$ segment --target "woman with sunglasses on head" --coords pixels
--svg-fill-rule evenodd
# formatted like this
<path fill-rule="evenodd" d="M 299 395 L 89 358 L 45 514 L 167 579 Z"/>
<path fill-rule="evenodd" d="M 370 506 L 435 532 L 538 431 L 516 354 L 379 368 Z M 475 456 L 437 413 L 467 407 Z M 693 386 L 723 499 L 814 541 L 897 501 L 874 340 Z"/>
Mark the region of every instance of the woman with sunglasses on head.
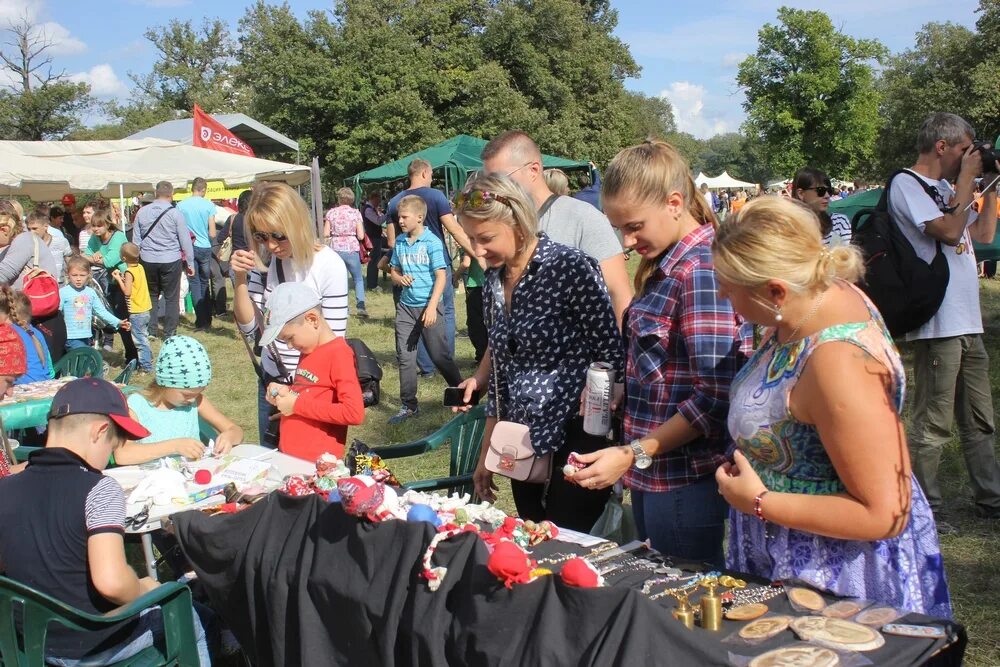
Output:
<path fill-rule="evenodd" d="M 558 526 L 586 532 L 592 528 L 608 500 L 610 490 L 585 489 L 567 482 L 561 473 L 570 452 L 595 451 L 606 439 L 584 433 L 577 408 L 590 364 L 606 361 L 619 375 L 623 369 L 623 348 L 610 298 L 596 261 L 578 250 L 552 241 L 538 230 L 537 212 L 530 196 L 509 177 L 495 174 L 476 176 L 456 199 L 455 212 L 478 257 L 488 265 L 483 292 L 484 315 L 492 358 L 492 370 L 488 390 L 487 421 L 479 460 L 474 476 L 475 489 L 482 499 L 495 500 L 496 486 L 484 460 L 498 419 L 528 426 L 532 448 L 539 457 L 552 453 L 549 480 L 544 483 L 510 482 L 518 514 L 525 519 L 554 521 Z"/>
<path fill-rule="evenodd" d="M 623 446 L 611 446 L 579 459 L 588 466 L 570 476 L 574 482 L 588 488 L 606 488 L 622 477 L 632 493 L 632 506 L 640 538 L 649 540 L 654 548 L 676 558 L 722 565 L 724 528 L 727 508 L 714 479 L 715 470 L 724 462 L 729 442 L 725 428 L 730 385 L 740 363 L 738 321 L 731 305 L 719 295 L 710 248 L 715 235 L 715 218 L 704 197 L 697 190 L 686 162 L 672 146 L 663 142 L 647 142 L 621 151 L 607 167 L 602 191 L 603 206 L 613 226 L 622 233 L 624 246 L 643 256 L 635 277 L 636 296 L 627 312 L 623 327 L 627 344 L 624 405 Z"/>
<path fill-rule="evenodd" d="M 322 298 L 322 311 L 324 318 L 336 335 L 345 335 L 348 316 L 348 279 L 346 266 L 337 253 L 319 242 L 309 211 L 301 197 L 288 185 L 274 181 L 254 184 L 252 197 L 245 215 L 245 237 L 252 248 L 247 250 L 233 250 L 230 263 L 235 285 L 234 302 L 235 318 L 242 333 L 249 338 L 263 323 L 261 319 L 268 306 L 268 300 L 273 289 L 282 282 L 302 282 L 312 287 Z M 258 383 L 258 422 L 261 444 L 273 448 L 277 446 L 277 428 L 269 428 L 272 407 L 265 398 L 265 387 L 272 382 L 289 384 L 298 366 L 299 352 L 279 340 L 261 350 L 261 366 L 265 377 Z"/>
<path fill-rule="evenodd" d="M 837 213 L 831 215 L 828 210 L 832 195 L 840 196 L 828 176 L 821 170 L 806 166 L 795 173 L 792 184 L 792 197 L 806 204 L 816 215 L 820 223 L 820 229 L 824 246 L 847 245 L 851 243 L 852 235 L 851 223 L 847 216 Z"/>
<path fill-rule="evenodd" d="M 727 567 L 770 580 L 799 580 L 839 596 L 869 600 L 895 608 L 949 619 L 952 613 L 934 518 L 920 485 L 914 480 L 901 414 L 905 384 L 904 366 L 878 311 L 854 284 L 865 272 L 861 254 L 855 246 L 823 247 L 814 212 L 792 200 L 768 197 L 747 205 L 736 221 L 722 225 L 711 248 L 721 294 L 750 322 L 768 327 L 763 343 L 733 381 L 727 427 L 737 447 L 731 460 L 718 468 L 715 479 L 731 508 Z"/>

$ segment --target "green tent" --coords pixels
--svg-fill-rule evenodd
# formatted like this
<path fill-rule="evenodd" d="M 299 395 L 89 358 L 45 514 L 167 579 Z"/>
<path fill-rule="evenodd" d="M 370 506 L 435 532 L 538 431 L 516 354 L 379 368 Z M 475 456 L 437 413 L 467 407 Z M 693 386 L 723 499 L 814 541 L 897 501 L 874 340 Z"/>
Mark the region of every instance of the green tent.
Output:
<path fill-rule="evenodd" d="M 487 142 L 482 139 L 466 135 L 458 135 L 443 142 L 408 155 L 386 164 L 360 173 L 344 180 L 345 185 L 353 188 L 360 199 L 362 190 L 365 185 L 383 183 L 406 179 L 408 165 L 413 159 L 420 158 L 427 160 L 431 165 L 432 169 L 444 182 L 444 192 L 449 196 L 463 187 L 470 173 L 482 169 L 481 153 Z M 589 163 L 551 156 L 543 155 L 543 168 L 558 168 L 566 170 L 579 169 L 589 169 Z"/>
<path fill-rule="evenodd" d="M 839 199 L 830 202 L 829 207 L 830 214 L 839 213 L 844 215 L 853 222 L 854 215 L 863 208 L 874 208 L 878 203 L 882 193 L 882 188 L 876 188 L 876 189 L 860 192 L 850 196 L 845 199 Z"/>
<path fill-rule="evenodd" d="M 829 208 L 830 213 L 840 213 L 845 215 L 853 221 L 854 215 L 863 208 L 873 208 L 877 205 L 884 188 L 878 188 L 853 195 L 845 199 L 831 202 Z M 1000 232 L 992 243 L 988 244 L 973 243 L 975 253 L 977 261 L 995 261 L 1000 260 Z"/>

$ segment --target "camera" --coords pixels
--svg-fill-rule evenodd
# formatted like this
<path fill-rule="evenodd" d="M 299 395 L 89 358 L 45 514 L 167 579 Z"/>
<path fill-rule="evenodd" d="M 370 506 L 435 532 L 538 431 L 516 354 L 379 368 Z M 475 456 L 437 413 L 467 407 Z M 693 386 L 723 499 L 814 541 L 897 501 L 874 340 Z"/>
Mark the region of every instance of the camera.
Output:
<path fill-rule="evenodd" d="M 996 163 L 1000 158 L 1000 151 L 992 146 L 989 142 L 981 141 L 977 141 L 973 143 L 973 148 L 975 152 L 979 152 L 982 160 L 983 169 L 983 173 L 997 173 L 997 168 Z"/>

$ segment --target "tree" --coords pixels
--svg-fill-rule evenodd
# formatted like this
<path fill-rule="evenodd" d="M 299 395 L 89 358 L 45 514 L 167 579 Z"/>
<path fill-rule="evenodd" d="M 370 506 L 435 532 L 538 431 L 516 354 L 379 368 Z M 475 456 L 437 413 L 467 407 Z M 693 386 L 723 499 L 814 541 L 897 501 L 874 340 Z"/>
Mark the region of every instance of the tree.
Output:
<path fill-rule="evenodd" d="M 969 73 L 972 68 L 969 55 L 974 52 L 975 34 L 965 27 L 950 23 L 931 23 L 924 26 L 916 36 L 915 47 L 891 58 L 880 80 L 881 96 L 880 116 L 885 120 L 877 142 L 877 160 L 870 176 L 883 180 L 895 169 L 912 164 L 915 158 L 915 141 L 919 127 L 929 114 L 936 111 L 949 111 L 967 117 L 974 95 Z"/>
<path fill-rule="evenodd" d="M 219 19 L 205 19 L 199 31 L 194 28 L 191 21 L 172 20 L 166 27 L 149 28 L 144 34 L 159 54 L 150 74 L 140 75 L 129 73 L 137 88 L 140 101 L 179 112 L 191 113 L 194 105 L 198 103 L 206 112 L 231 111 L 236 107 L 236 88 L 232 73 L 234 47 L 225 23 Z"/>
<path fill-rule="evenodd" d="M 240 21 L 237 78 L 252 115 L 290 136 L 311 141 L 322 160 L 326 176 L 331 182 L 460 133 L 489 138 L 509 129 L 521 128 L 536 138 L 542 150 L 604 163 L 623 147 L 644 139 L 650 132 L 673 129 L 669 105 L 626 92 L 623 81 L 640 71 L 625 46 L 612 34 L 618 18 L 606 0 L 352 0 L 336 0 L 332 13 L 312 12 L 301 22 L 287 4 L 273 5 L 257 0 Z"/>
<path fill-rule="evenodd" d="M 627 92 L 626 99 L 631 105 L 630 109 L 634 126 L 631 134 L 639 138 L 662 139 L 677 131 L 673 108 L 668 99 L 658 96 L 648 96 L 641 93 Z"/>
<path fill-rule="evenodd" d="M 93 104 L 87 84 L 69 82 L 64 71 L 54 72 L 52 58 L 48 51 L 54 43 L 26 16 L 8 24 L 5 40 L 0 48 L 0 69 L 9 72 L 13 81 L 6 89 L 0 89 L 0 137 L 23 140 L 61 139 L 80 125 L 80 118 Z"/>
<path fill-rule="evenodd" d="M 763 157 L 772 168 L 781 173 L 789 173 L 807 164 L 821 168 L 834 175 L 849 174 L 856 168 L 871 161 L 880 124 L 878 113 L 879 92 L 876 88 L 873 63 L 883 62 L 887 50 L 876 40 L 854 39 L 837 31 L 826 14 L 819 11 L 805 11 L 783 7 L 778 10 L 779 25 L 767 24 L 758 32 L 758 50 L 740 64 L 737 80 L 747 96 L 744 105 L 748 117 L 742 128 L 748 137 L 760 141 Z"/>

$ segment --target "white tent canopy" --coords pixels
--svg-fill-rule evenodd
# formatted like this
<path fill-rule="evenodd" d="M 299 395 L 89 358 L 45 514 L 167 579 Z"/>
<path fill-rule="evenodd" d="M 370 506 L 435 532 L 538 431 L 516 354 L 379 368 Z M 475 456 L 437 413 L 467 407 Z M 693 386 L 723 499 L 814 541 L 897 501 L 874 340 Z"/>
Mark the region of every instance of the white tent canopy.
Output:
<path fill-rule="evenodd" d="M 757 188 L 756 184 L 739 180 L 729 175 L 727 171 L 723 171 L 718 177 L 710 177 L 701 172 L 698 175 L 695 179 L 695 183 L 699 188 L 703 183 L 708 185 L 709 189 L 751 188 Z"/>
<path fill-rule="evenodd" d="M 55 199 L 68 192 L 96 192 L 108 197 L 152 191 L 158 181 L 169 181 L 177 188 L 186 188 L 193 178 L 200 176 L 208 180 L 223 181 L 228 186 L 246 185 L 259 180 L 279 180 L 295 186 L 309 182 L 310 168 L 305 165 L 296 165 L 226 153 L 158 139 L 109 141 L 0 141 L 0 195 L 24 195 L 40 201 Z"/>

